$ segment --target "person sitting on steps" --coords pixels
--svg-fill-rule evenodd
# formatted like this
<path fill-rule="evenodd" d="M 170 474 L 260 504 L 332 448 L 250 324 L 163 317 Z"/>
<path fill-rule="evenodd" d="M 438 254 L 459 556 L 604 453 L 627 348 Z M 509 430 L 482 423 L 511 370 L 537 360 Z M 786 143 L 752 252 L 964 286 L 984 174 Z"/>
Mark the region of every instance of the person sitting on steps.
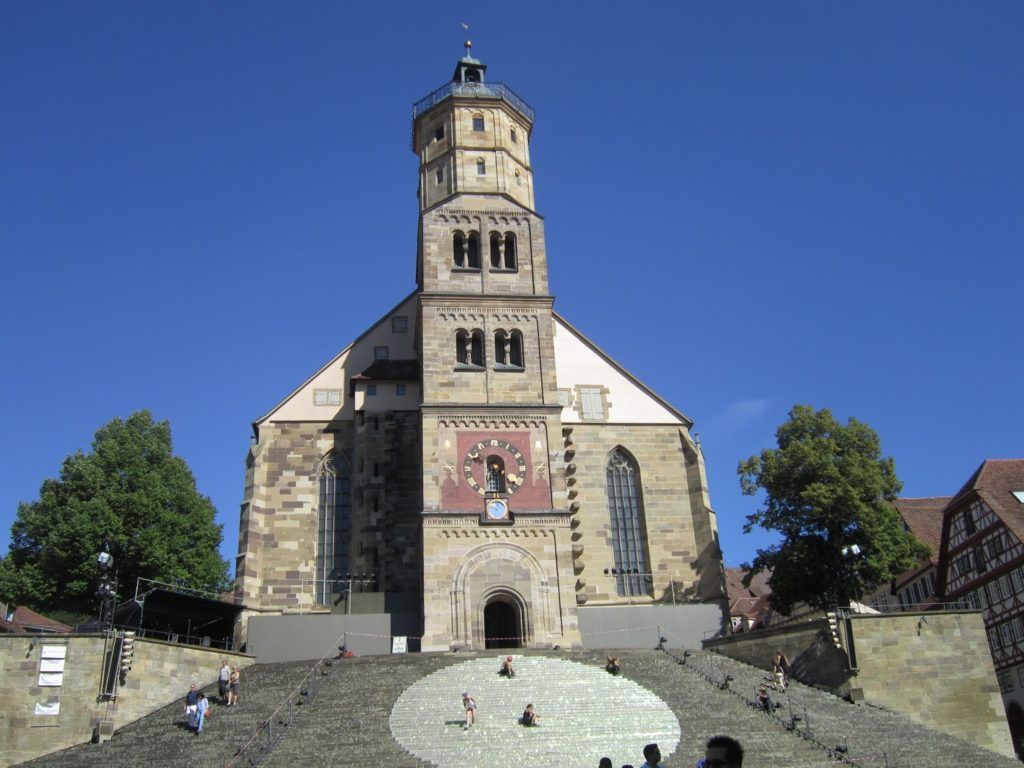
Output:
<path fill-rule="evenodd" d="M 613 675 L 617 675 L 620 673 L 621 669 L 618 656 L 607 656 L 606 671 Z"/>
<path fill-rule="evenodd" d="M 535 711 L 532 703 L 528 703 L 522 717 L 521 721 L 524 726 L 530 727 L 539 725 L 540 716 Z"/>
<path fill-rule="evenodd" d="M 516 675 L 513 667 L 513 656 L 509 655 L 502 661 L 499 671 L 499 675 L 512 678 Z"/>

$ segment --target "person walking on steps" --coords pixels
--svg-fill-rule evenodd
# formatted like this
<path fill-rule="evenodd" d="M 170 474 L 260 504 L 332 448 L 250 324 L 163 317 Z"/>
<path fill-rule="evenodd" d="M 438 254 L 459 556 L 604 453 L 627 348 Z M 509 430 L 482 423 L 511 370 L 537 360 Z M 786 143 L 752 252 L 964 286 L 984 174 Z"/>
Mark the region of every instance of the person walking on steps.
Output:
<path fill-rule="evenodd" d="M 475 724 L 476 718 L 477 705 L 475 700 L 467 691 L 463 691 L 462 696 L 462 702 L 465 709 L 465 721 L 464 730 L 468 730 L 471 726 Z"/>

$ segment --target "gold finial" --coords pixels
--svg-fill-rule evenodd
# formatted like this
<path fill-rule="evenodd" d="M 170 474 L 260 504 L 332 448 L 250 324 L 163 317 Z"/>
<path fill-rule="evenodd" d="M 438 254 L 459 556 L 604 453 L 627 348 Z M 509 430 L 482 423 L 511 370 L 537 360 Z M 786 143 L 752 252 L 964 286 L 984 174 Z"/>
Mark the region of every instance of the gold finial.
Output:
<path fill-rule="evenodd" d="M 466 51 L 466 56 L 469 57 L 471 53 L 472 43 L 468 36 L 469 30 L 470 28 L 468 24 L 462 21 L 461 25 L 467 33 L 467 38 L 464 44 Z"/>

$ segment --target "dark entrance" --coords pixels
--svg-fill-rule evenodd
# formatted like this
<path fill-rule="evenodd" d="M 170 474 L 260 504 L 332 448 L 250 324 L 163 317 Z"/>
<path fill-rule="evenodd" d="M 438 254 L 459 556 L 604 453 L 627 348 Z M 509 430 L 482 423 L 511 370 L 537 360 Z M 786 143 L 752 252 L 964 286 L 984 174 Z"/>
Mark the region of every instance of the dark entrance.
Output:
<path fill-rule="evenodd" d="M 521 626 L 519 613 L 512 603 L 501 600 L 493 600 L 484 609 L 485 648 L 517 648 L 521 646 Z"/>
<path fill-rule="evenodd" d="M 1024 710 L 1015 702 L 1011 702 L 1006 710 L 1012 741 L 1016 752 L 1020 755 L 1024 746 L 1021 739 L 1024 739 Z"/>

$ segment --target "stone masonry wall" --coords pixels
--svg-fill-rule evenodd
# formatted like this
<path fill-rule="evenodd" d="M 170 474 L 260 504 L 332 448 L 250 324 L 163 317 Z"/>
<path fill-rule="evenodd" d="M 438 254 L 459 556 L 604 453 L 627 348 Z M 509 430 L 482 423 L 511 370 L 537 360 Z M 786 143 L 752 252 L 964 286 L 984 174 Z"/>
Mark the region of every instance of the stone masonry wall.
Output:
<path fill-rule="evenodd" d="M 111 719 L 117 729 L 185 696 L 191 681 L 204 686 L 216 681 L 222 658 L 227 658 L 231 666 L 247 667 L 254 661 L 249 656 L 194 646 L 186 646 L 142 639 L 136 640 L 134 663 L 114 701 L 96 703 L 100 690 L 104 651 L 103 635 L 1 635 L 0 640 L 0 693 L 4 715 L 0 720 L 0 768 L 18 763 L 78 744 L 90 741 L 100 720 Z M 67 645 L 63 681 L 60 687 L 38 686 L 41 654 L 44 645 Z M 59 700 L 59 715 L 35 715 L 35 705 Z"/>
<path fill-rule="evenodd" d="M 608 456 L 619 445 L 630 453 L 638 465 L 650 566 L 653 573 L 653 601 L 712 599 L 721 597 L 721 568 L 711 510 L 704 504 L 705 490 L 699 483 L 699 472 L 689 471 L 688 464 L 696 460 L 695 453 L 688 459 L 684 452 L 681 427 L 669 425 L 574 424 L 570 433 L 572 460 L 576 467 L 569 493 L 579 505 L 578 545 L 583 547 L 577 562 L 581 586 L 579 593 L 588 604 L 627 602 L 627 598 L 618 596 L 614 577 L 604 575 L 604 569 L 614 567 L 606 476 Z M 632 603 L 650 602 L 652 598 L 633 598 Z"/>
<path fill-rule="evenodd" d="M 704 647 L 768 670 L 775 650 L 783 649 L 792 664 L 794 676 L 802 682 L 854 693 L 857 700 L 900 712 L 916 721 L 1004 755 L 1014 754 L 984 627 L 980 612 L 932 612 L 917 614 L 851 616 L 852 645 L 845 633 L 845 622 L 841 621 L 844 650 L 834 649 L 825 619 L 797 623 L 705 641 Z M 847 652 L 852 646 L 857 668 L 853 675 L 848 668 Z"/>
<path fill-rule="evenodd" d="M 862 690 L 865 701 L 904 712 L 915 720 L 1008 756 L 1014 753 L 982 617 L 980 612 L 930 613 L 853 617 L 852 624 L 858 673 L 849 684 Z"/>

